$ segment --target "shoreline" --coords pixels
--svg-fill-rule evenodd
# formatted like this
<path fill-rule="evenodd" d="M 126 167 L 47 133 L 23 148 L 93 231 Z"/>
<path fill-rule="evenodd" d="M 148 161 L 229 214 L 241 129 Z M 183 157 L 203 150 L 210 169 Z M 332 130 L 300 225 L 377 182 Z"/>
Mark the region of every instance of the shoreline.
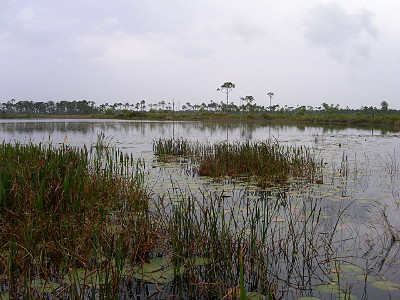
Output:
<path fill-rule="evenodd" d="M 155 113 L 149 112 L 133 112 L 126 114 L 102 115 L 30 115 L 17 115 L 1 116 L 0 120 L 39 119 L 90 119 L 113 120 L 174 121 L 195 121 L 224 123 L 229 122 L 239 123 L 243 122 L 250 123 L 266 123 L 280 125 L 335 126 L 355 128 L 386 129 L 392 131 L 400 131 L 400 115 L 394 114 L 370 116 L 371 115 L 362 115 L 334 114 L 330 115 L 326 114 L 308 114 L 304 115 L 284 114 L 271 114 L 267 113 L 259 114 L 235 114 L 203 112 L 201 113 L 169 113 L 159 112 Z"/>

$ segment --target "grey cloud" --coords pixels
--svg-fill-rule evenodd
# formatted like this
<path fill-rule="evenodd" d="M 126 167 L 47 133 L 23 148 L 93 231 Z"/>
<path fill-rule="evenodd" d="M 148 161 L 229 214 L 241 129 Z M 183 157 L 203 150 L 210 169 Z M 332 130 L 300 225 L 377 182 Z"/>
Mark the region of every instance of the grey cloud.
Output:
<path fill-rule="evenodd" d="M 239 17 L 234 17 L 232 25 L 230 29 L 231 29 L 231 34 L 236 36 L 240 38 L 241 40 L 245 42 L 249 42 L 254 41 L 264 36 L 265 36 L 265 30 L 249 21 L 241 18 Z"/>
<path fill-rule="evenodd" d="M 378 36 L 377 31 L 372 23 L 372 13 L 366 10 L 362 10 L 356 13 L 348 13 L 336 3 L 332 3 L 324 5 L 319 5 L 311 10 L 305 22 L 305 37 L 311 45 L 320 47 L 326 50 L 328 54 L 336 60 L 354 63 L 360 62 L 366 60 L 370 55 L 373 40 Z"/>

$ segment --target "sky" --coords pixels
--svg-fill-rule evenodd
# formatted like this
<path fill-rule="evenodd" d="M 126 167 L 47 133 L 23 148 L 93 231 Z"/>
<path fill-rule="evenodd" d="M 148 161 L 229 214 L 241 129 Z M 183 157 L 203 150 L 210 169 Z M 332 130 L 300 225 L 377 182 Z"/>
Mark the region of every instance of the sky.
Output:
<path fill-rule="evenodd" d="M 113 0 L 0 0 L 0 103 L 11 99 L 35 101 L 88 100 L 97 104 L 121 102 L 133 104 L 145 99 L 146 103 L 170 102 L 175 99 L 175 104 L 220 102 L 225 100 L 225 95 L 217 90 L 224 82 L 232 82 L 237 86 L 229 95 L 231 101 L 238 104 L 241 97 L 252 95 L 258 105 L 269 105 L 268 92 L 274 92 L 273 104 L 293 106 L 303 105 L 318 107 L 321 103 L 338 104 L 342 107 L 379 106 L 383 100 L 389 102 L 389 108 L 400 109 L 400 77 L 400 1 L 396 0 L 246 0 Z"/>

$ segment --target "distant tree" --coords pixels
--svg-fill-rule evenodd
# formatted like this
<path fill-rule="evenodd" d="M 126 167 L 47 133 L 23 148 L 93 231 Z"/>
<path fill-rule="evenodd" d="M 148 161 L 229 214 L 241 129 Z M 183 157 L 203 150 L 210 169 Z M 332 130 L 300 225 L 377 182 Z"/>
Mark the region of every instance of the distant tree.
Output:
<path fill-rule="evenodd" d="M 192 106 L 190 102 L 186 102 L 186 105 L 187 109 L 192 110 Z"/>
<path fill-rule="evenodd" d="M 48 101 L 47 104 L 48 113 L 51 114 L 53 114 L 55 109 L 55 105 L 54 101 Z"/>
<path fill-rule="evenodd" d="M 253 103 L 255 100 L 253 96 L 244 96 L 246 97 L 241 97 L 240 99 L 242 102 L 243 104 L 245 101 L 247 109 L 250 110 L 251 110 L 252 101 Z"/>
<path fill-rule="evenodd" d="M 158 103 L 162 110 L 164 110 L 164 108 L 166 104 L 164 100 Z"/>
<path fill-rule="evenodd" d="M 106 109 L 107 105 L 105 104 L 100 104 L 99 108 L 101 112 L 103 112 L 104 113 Z"/>
<path fill-rule="evenodd" d="M 279 110 L 279 106 L 280 108 L 279 104 L 275 104 L 277 105 L 272 105 L 270 109 L 272 110 L 270 111 L 274 111 Z"/>
<path fill-rule="evenodd" d="M 247 96 L 243 97 L 240 99 L 248 104 L 253 104 L 251 103 L 255 101 L 255 100 L 253 96 Z"/>
<path fill-rule="evenodd" d="M 274 97 L 274 93 L 272 92 L 267 93 L 268 97 L 269 95 L 270 101 L 269 110 L 272 111 L 272 98 Z"/>
<path fill-rule="evenodd" d="M 322 106 L 327 112 L 329 109 L 329 104 L 328 104 L 324 102 L 323 104 L 322 102 Z"/>
<path fill-rule="evenodd" d="M 141 112 L 142 111 L 144 111 L 146 106 L 145 104 L 145 100 L 141 100 L 140 103 Z"/>
<path fill-rule="evenodd" d="M 389 106 L 387 101 L 382 101 L 380 105 L 381 105 L 381 110 L 384 111 L 388 111 L 388 106 Z"/>
<path fill-rule="evenodd" d="M 213 111 L 216 111 L 218 107 L 218 104 L 212 100 L 211 100 L 209 104 L 206 106 Z"/>
<path fill-rule="evenodd" d="M 228 103 L 229 97 L 229 93 L 235 88 L 235 84 L 231 82 L 225 82 L 225 83 L 221 85 L 221 87 L 216 90 L 219 91 L 220 91 L 226 94 L 226 105 L 228 105 L 229 101 Z"/>
<path fill-rule="evenodd" d="M 332 114 L 338 111 L 339 110 L 339 106 L 337 103 L 336 107 L 334 104 L 330 104 L 330 105 L 324 102 L 323 104 L 322 102 L 322 105 L 324 109 L 328 114 Z"/>

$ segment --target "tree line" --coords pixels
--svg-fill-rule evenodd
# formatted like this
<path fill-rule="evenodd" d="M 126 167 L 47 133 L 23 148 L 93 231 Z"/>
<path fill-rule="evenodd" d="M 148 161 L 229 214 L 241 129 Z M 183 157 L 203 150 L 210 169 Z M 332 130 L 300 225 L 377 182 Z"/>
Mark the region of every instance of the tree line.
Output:
<path fill-rule="evenodd" d="M 0 103 L 0 114 L 4 116 L 17 114 L 22 115 L 89 115 L 104 114 L 109 115 L 133 112 L 161 112 L 165 113 L 172 112 L 184 112 L 188 113 L 209 111 L 210 112 L 241 113 L 264 113 L 262 112 L 289 114 L 296 114 L 300 115 L 318 113 L 336 114 L 335 113 L 347 114 L 356 112 L 371 115 L 378 113 L 397 113 L 398 111 L 393 109 L 389 109 L 389 105 L 387 101 L 381 101 L 380 108 L 369 106 L 362 106 L 360 109 L 342 108 L 339 105 L 324 103 L 317 107 L 301 105 L 293 106 L 273 104 L 272 100 L 275 95 L 272 91 L 265 94 L 269 97 L 269 105 L 265 106 L 256 104 L 254 97 L 250 95 L 241 97 L 239 105 L 229 101 L 229 95 L 237 85 L 231 82 L 226 82 L 216 89 L 226 95 L 226 101 L 215 102 L 211 99 L 209 103 L 194 104 L 187 102 L 181 105 L 174 100 L 170 101 L 160 101 L 157 103 L 148 103 L 144 100 L 134 103 L 124 102 L 106 103 L 98 105 L 93 101 L 82 100 L 78 101 L 61 101 L 57 102 L 51 101 L 44 102 L 22 101 L 17 101 L 13 99 L 4 103 Z"/>
<path fill-rule="evenodd" d="M 380 108 L 364 106 L 358 109 L 342 108 L 339 105 L 324 103 L 317 107 L 301 105 L 295 107 L 286 105 L 281 106 L 277 104 L 264 106 L 256 104 L 253 96 L 240 97 L 240 104 L 238 105 L 232 102 L 227 102 L 222 101 L 219 103 L 212 100 L 208 103 L 194 104 L 187 102 L 182 105 L 180 105 L 174 101 L 161 101 L 157 103 L 149 103 L 148 105 L 144 99 L 135 104 L 118 102 L 111 104 L 108 103 L 97 105 L 92 101 L 83 100 L 77 101 L 61 101 L 57 102 L 51 101 L 45 102 L 21 101 L 17 101 L 13 99 L 4 103 L 0 103 L 0 114 L 7 114 L 47 115 L 80 115 L 103 114 L 116 114 L 133 111 L 148 112 L 185 112 L 189 113 L 206 111 L 213 112 L 240 113 L 261 113 L 265 112 L 276 113 L 301 114 L 324 113 L 331 114 L 340 113 L 345 114 L 358 112 L 369 115 L 377 113 L 394 113 L 399 111 L 389 108 L 387 101 L 381 101 Z"/>

